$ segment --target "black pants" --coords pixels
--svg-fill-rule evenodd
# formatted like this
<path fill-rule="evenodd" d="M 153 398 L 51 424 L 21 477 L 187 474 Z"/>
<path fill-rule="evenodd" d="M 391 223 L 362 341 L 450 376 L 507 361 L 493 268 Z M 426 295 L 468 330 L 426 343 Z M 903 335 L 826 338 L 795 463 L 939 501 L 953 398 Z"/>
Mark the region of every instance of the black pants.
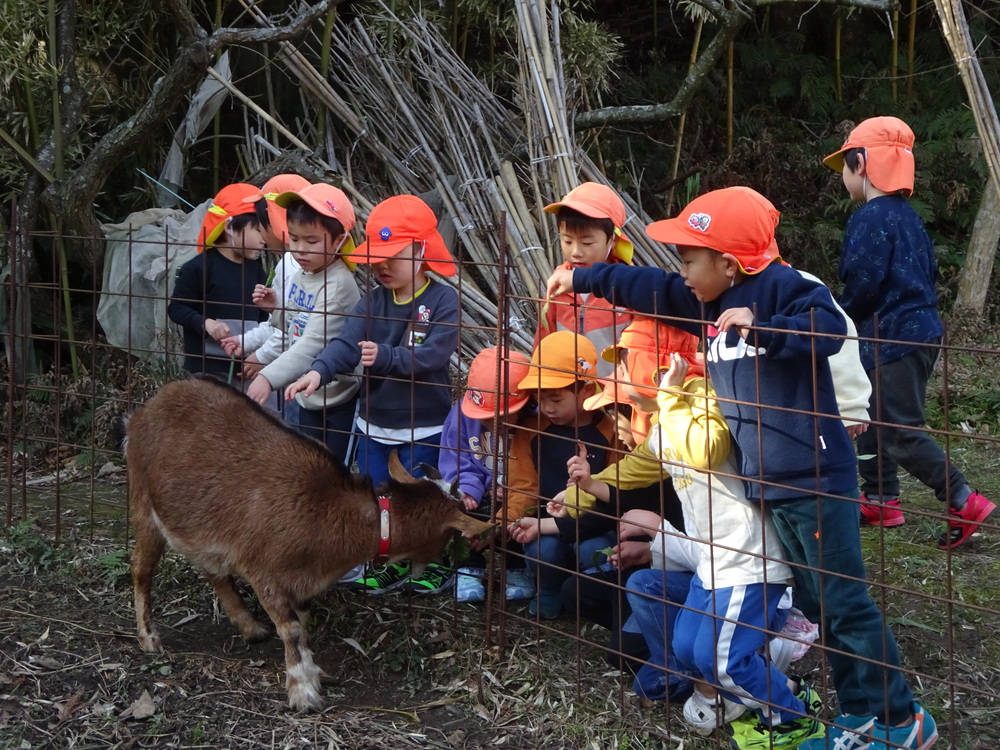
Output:
<path fill-rule="evenodd" d="M 873 459 L 859 460 L 859 470 L 862 480 L 861 490 L 868 496 L 898 497 L 900 490 L 898 472 L 899 466 L 934 491 L 939 500 L 947 502 L 966 486 L 967 482 L 961 471 L 947 459 L 941 447 L 929 433 L 904 427 L 922 427 L 925 423 L 924 410 L 927 384 L 939 352 L 935 346 L 922 346 L 896 360 L 879 366 L 867 373 L 872 383 L 873 393 L 869 412 L 873 420 L 903 427 L 874 425 L 857 439 L 858 455 L 875 455 Z"/>

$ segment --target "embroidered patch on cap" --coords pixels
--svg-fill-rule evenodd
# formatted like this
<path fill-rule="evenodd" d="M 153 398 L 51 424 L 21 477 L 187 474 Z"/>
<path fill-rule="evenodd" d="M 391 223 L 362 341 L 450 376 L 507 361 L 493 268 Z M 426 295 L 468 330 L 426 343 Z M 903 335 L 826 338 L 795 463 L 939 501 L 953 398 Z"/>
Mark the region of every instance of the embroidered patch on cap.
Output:
<path fill-rule="evenodd" d="M 703 213 L 692 213 L 688 219 L 688 223 L 691 227 L 700 231 L 707 231 L 712 220 L 710 215 Z"/>
<path fill-rule="evenodd" d="M 582 357 L 578 357 L 577 362 L 578 370 L 584 373 L 591 369 L 592 369 L 592 364 Z"/>
<path fill-rule="evenodd" d="M 391 230 L 387 227 L 383 227 L 379 232 L 379 236 L 382 241 L 388 241 L 392 236 Z"/>
<path fill-rule="evenodd" d="M 329 200 L 325 200 L 325 203 L 327 207 L 331 210 L 331 212 L 335 213 L 337 212 L 337 208 L 335 204 L 331 201 Z"/>
<path fill-rule="evenodd" d="M 471 389 L 467 391 L 467 395 L 470 401 L 477 406 L 482 407 L 485 403 L 485 398 L 483 392 L 478 389 Z"/>

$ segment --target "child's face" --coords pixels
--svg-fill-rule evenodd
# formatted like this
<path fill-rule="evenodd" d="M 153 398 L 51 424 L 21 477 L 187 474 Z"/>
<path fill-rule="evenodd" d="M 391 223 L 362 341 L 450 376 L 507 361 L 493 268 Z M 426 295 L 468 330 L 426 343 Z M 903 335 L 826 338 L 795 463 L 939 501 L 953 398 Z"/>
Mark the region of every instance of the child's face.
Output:
<path fill-rule="evenodd" d="M 411 293 L 426 281 L 426 277 L 423 271 L 423 262 L 418 258 L 420 244 L 415 242 L 392 257 L 371 264 L 372 269 L 379 281 L 385 288 L 404 294 Z"/>
<path fill-rule="evenodd" d="M 559 228 L 561 250 L 564 260 L 574 267 L 585 268 L 589 267 L 596 263 L 606 261 L 609 255 L 613 239 L 608 237 L 603 231 L 594 227 L 589 227 L 580 231 L 575 231 L 568 228 L 566 224 L 562 223 Z"/>
<path fill-rule="evenodd" d="M 616 429 L 619 442 L 626 446 L 629 450 L 633 450 L 636 446 L 636 442 L 632 430 L 630 418 L 625 414 L 621 412 L 616 412 Z"/>
<path fill-rule="evenodd" d="M 317 223 L 305 223 L 297 221 L 288 221 L 288 246 L 293 257 L 299 264 L 305 272 L 314 273 L 327 267 L 339 258 L 339 250 L 345 238 L 345 234 L 334 238 L 324 227 Z"/>
<path fill-rule="evenodd" d="M 705 302 L 715 300 L 732 285 L 736 271 L 722 253 L 703 247 L 678 245 L 678 251 L 682 261 L 680 273 L 686 284 L 700 301 Z"/>
<path fill-rule="evenodd" d="M 617 365 L 615 373 L 616 378 L 620 381 L 619 386 L 623 394 L 639 409 L 647 413 L 651 413 L 657 410 L 656 400 L 643 395 L 634 386 L 631 381 L 627 366 L 623 360 Z"/>
<path fill-rule="evenodd" d="M 231 241 L 230 246 L 234 253 L 245 258 L 253 260 L 257 258 L 265 247 L 265 242 L 262 231 L 259 225 L 255 224 L 249 224 L 242 229 L 231 233 L 230 238 Z"/>
<path fill-rule="evenodd" d="M 591 413 L 584 408 L 584 401 L 594 393 L 595 387 L 593 381 L 577 382 L 576 387 L 572 386 L 562 388 L 542 389 L 537 392 L 538 411 L 553 424 L 563 426 L 580 426 L 588 424 L 592 418 Z"/>

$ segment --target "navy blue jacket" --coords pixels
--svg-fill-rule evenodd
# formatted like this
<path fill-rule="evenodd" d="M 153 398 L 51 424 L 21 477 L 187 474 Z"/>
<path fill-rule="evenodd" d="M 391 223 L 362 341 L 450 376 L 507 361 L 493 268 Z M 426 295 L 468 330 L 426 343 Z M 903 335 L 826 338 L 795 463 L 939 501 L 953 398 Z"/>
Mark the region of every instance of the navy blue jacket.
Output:
<path fill-rule="evenodd" d="M 847 327 L 828 289 L 780 263 L 773 263 L 758 274 L 749 276 L 711 302 L 701 304 L 679 275 L 654 268 L 601 264 L 573 271 L 574 291 L 589 292 L 641 313 L 677 316 L 666 321 L 707 339 L 707 365 L 719 402 L 739 451 L 741 472 L 748 481 L 747 494 L 751 499 L 782 500 L 820 492 L 840 493 L 857 487 L 856 451 L 839 416 L 828 357 L 840 350 Z M 744 307 L 754 310 L 757 327 L 744 342 L 734 328 L 722 336 L 712 324 L 724 310 Z M 811 336 L 810 331 L 830 335 Z"/>

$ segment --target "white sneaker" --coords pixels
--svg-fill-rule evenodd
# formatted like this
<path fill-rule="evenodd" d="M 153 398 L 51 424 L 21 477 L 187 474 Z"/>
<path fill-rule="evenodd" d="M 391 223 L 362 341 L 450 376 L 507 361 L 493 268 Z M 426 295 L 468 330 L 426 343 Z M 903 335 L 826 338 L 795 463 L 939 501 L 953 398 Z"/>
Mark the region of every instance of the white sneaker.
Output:
<path fill-rule="evenodd" d="M 480 602 L 485 600 L 485 588 L 484 584 L 486 572 L 484 568 L 477 568 L 463 567 L 458 569 L 458 573 L 456 585 L 456 600 L 460 602 Z"/>
<path fill-rule="evenodd" d="M 363 576 L 365 573 L 365 564 L 362 564 L 346 572 L 338 581 L 338 583 L 352 583 Z"/>
<path fill-rule="evenodd" d="M 707 698 L 696 689 L 691 696 L 685 703 L 683 709 L 683 715 L 686 722 L 691 725 L 695 732 L 703 736 L 708 736 L 715 730 L 733 721 L 741 716 L 747 711 L 747 707 L 740 703 L 736 703 L 720 696 L 714 700 Z"/>

